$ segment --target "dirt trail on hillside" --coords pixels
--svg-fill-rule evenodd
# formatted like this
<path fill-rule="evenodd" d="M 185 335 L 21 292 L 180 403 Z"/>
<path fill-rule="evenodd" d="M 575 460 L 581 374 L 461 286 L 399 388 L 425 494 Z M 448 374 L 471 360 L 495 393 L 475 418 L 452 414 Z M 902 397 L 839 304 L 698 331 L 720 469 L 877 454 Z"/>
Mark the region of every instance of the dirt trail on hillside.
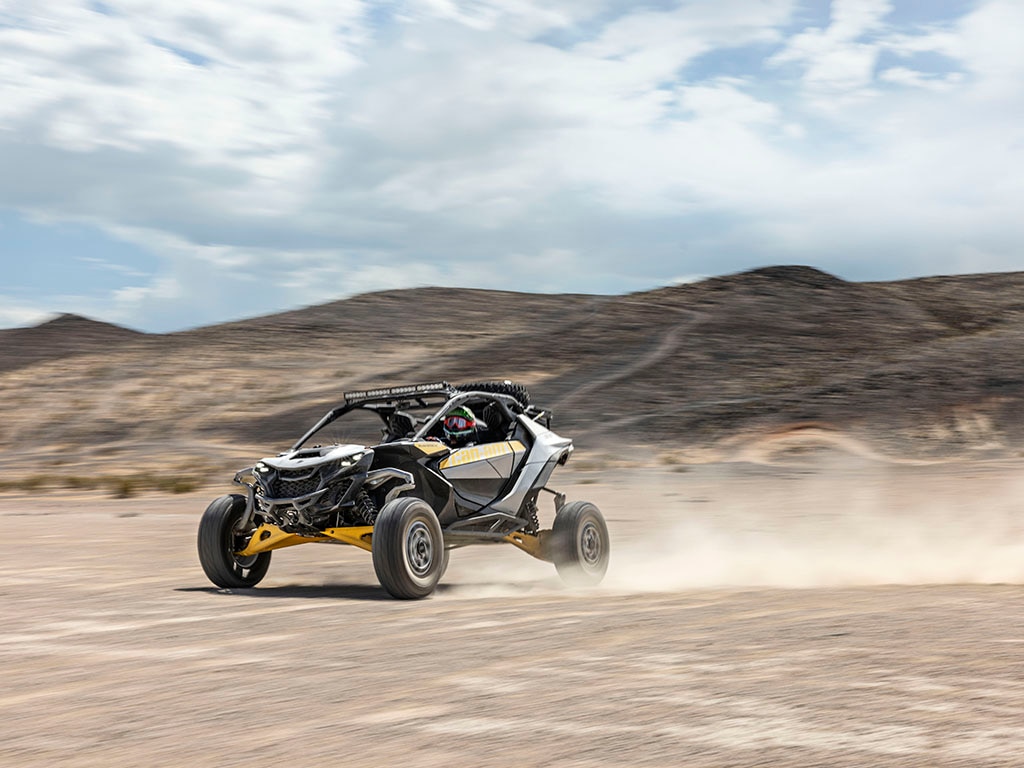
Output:
<path fill-rule="evenodd" d="M 614 383 L 625 380 L 643 370 L 651 367 L 668 358 L 678 348 L 681 338 L 707 317 L 704 313 L 690 310 L 679 310 L 679 314 L 684 315 L 687 319 L 669 328 L 651 349 L 634 362 L 617 368 L 605 374 L 586 381 L 555 402 L 554 408 L 560 410 L 576 399 Z"/>
<path fill-rule="evenodd" d="M 505 546 L 458 549 L 439 592 L 424 602 L 394 602 L 377 586 L 368 553 L 342 546 L 306 546 L 276 552 L 267 580 L 257 590 L 221 591 L 206 582 L 194 554 L 195 526 L 211 493 L 114 501 L 98 496 L 0 497 L 0 518 L 12 543 L 0 564 L 4 618 L 0 641 L 0 764 L 16 766 L 250 766 L 286 761 L 291 766 L 592 766 L 1017 765 L 1024 750 L 1024 519 L 1020 515 L 1020 465 L 901 467 L 846 459 L 809 468 L 738 464 L 611 472 L 607 467 L 566 469 L 557 487 L 603 507 L 613 536 L 612 568 L 602 588 L 579 593 L 563 589 L 550 566 Z"/>

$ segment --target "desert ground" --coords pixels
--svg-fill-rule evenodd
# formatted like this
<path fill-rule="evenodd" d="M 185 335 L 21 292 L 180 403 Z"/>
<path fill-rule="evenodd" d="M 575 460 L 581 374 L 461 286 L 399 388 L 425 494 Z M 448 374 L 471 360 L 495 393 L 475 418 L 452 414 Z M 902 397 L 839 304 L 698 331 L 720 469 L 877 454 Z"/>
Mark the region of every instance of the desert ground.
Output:
<path fill-rule="evenodd" d="M 0 766 L 515 766 L 1024 766 L 1024 404 L 1024 273 L 938 277 L 888 283 L 851 283 L 806 266 L 780 266 L 624 296 L 546 295 L 436 288 L 381 292 L 279 314 L 168 334 L 147 334 L 67 314 L 32 328 L 0 329 L 0 517 L 9 543 L 0 562 Z M 523 383 L 578 449 L 554 486 L 604 509 L 613 541 L 609 574 L 596 590 L 563 588 L 552 567 L 504 546 L 458 549 L 438 592 L 422 602 L 396 602 L 378 586 L 369 553 L 339 545 L 308 545 L 275 552 L 268 578 L 255 590 L 219 591 L 206 580 L 194 552 L 197 523 L 209 500 L 228 491 L 232 471 L 284 448 L 351 389 L 442 380 L 457 383 L 507 379 Z"/>
<path fill-rule="evenodd" d="M 554 480 L 571 497 L 596 501 L 609 520 L 614 552 L 604 585 L 578 592 L 563 587 L 551 567 L 507 546 L 458 549 L 439 590 L 425 601 L 396 602 L 377 585 L 369 554 L 347 546 L 309 545 L 276 552 L 268 577 L 256 590 L 222 591 L 207 583 L 195 556 L 195 525 L 208 500 L 231 487 L 210 486 L 185 495 L 143 494 L 124 500 L 98 490 L 0 493 L 0 513 L 9 544 L 0 565 L 4 620 L 0 635 L 0 765 L 9 766 L 460 766 L 1011 766 L 1024 760 L 1024 460 L 900 464 L 832 451 L 787 464 L 748 461 L 620 466 L 580 453 Z"/>

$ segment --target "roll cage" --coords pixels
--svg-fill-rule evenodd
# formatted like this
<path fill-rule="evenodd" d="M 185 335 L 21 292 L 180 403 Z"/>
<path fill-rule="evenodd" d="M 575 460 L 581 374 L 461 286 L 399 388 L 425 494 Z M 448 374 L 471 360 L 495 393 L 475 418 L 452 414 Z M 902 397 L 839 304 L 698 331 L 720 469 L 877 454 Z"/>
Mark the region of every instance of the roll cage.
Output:
<path fill-rule="evenodd" d="M 383 443 L 405 440 L 421 440 L 439 436 L 439 426 L 445 414 L 452 408 L 485 399 L 496 408 L 509 425 L 513 425 L 518 415 L 523 414 L 536 421 L 543 421 L 549 429 L 552 415 L 549 411 L 532 406 L 525 407 L 516 398 L 506 394 L 459 388 L 446 382 L 438 382 L 397 387 L 349 392 L 344 394 L 344 403 L 330 410 L 291 447 L 291 451 L 299 450 L 314 434 L 356 409 L 371 411 L 380 418 L 384 426 Z M 417 418 L 407 411 L 433 411 L 430 416 Z"/>

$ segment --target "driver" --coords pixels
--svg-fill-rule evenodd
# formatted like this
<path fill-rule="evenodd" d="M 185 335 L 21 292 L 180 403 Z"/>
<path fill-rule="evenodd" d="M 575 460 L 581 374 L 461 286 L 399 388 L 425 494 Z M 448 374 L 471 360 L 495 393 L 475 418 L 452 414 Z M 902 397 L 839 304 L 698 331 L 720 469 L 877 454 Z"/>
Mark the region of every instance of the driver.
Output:
<path fill-rule="evenodd" d="M 469 408 L 462 406 L 457 406 L 447 413 L 443 420 L 443 427 L 444 441 L 452 448 L 465 447 L 476 443 L 478 423 L 473 413 Z"/>

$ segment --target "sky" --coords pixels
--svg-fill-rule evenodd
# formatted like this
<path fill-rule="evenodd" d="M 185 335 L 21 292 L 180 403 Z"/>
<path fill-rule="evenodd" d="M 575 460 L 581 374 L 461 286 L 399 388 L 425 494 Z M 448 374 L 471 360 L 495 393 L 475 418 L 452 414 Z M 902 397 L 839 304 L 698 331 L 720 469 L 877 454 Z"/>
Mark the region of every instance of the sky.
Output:
<path fill-rule="evenodd" d="M 773 264 L 809 264 L 849 280 L 889 280 L 921 275 L 1024 270 L 1024 1 L 1012 0 L 334 0 L 0 0 L 0 328 L 32 324 L 67 311 L 152 332 L 166 332 L 320 303 L 373 290 L 436 285 L 538 292 L 625 293 Z"/>

